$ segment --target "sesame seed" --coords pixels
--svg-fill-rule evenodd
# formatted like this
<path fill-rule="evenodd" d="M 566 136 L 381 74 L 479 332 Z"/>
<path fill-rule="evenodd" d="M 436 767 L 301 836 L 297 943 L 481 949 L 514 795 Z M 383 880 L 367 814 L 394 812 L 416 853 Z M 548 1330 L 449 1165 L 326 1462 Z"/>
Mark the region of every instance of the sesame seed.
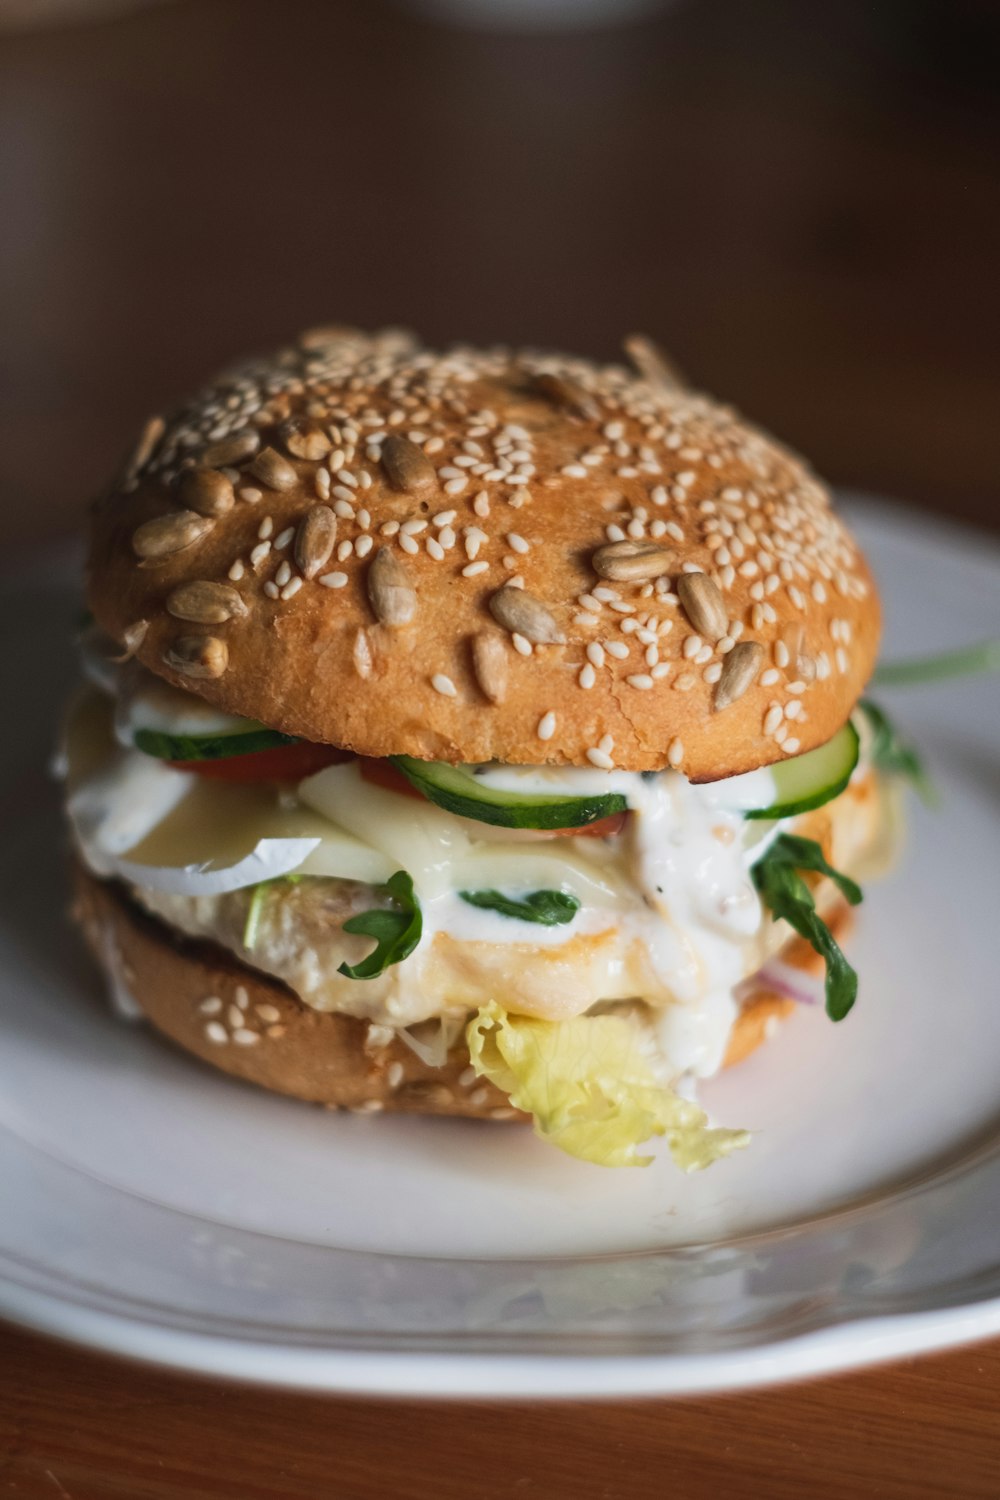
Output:
<path fill-rule="evenodd" d="M 250 555 L 250 562 L 255 569 L 266 559 L 271 550 L 271 545 L 270 541 L 263 541 L 256 546 L 252 551 Z"/>
<path fill-rule="evenodd" d="M 321 585 L 329 589 L 338 589 L 344 587 L 348 581 L 348 575 L 340 571 L 334 571 L 320 577 L 318 581 Z"/>
<path fill-rule="evenodd" d="M 586 654 L 589 661 L 597 668 L 603 667 L 605 663 L 605 654 L 604 649 L 599 642 L 590 642 L 586 649 Z"/>
<path fill-rule="evenodd" d="M 587 468 L 581 463 L 572 463 L 562 467 L 560 472 L 565 476 L 579 479 L 586 478 L 588 474 Z"/>
<path fill-rule="evenodd" d="M 468 484 L 468 477 L 463 475 L 459 478 L 449 479 L 443 486 L 444 492 L 451 496 L 461 494 Z"/>
<path fill-rule="evenodd" d="M 273 581 L 269 580 L 263 584 L 263 591 L 268 598 L 275 599 L 279 598 L 280 592 L 277 586 Z"/>
<path fill-rule="evenodd" d="M 790 658 L 790 654 L 787 646 L 783 640 L 777 640 L 774 645 L 774 659 L 777 666 L 783 669 L 788 666 Z"/>
<path fill-rule="evenodd" d="M 530 656 L 533 652 L 533 647 L 531 642 L 525 637 L 517 632 L 513 632 L 511 638 L 514 647 L 522 656 Z"/>
<path fill-rule="evenodd" d="M 682 763 L 684 755 L 684 747 L 682 741 L 678 738 L 674 738 L 671 742 L 668 748 L 667 757 L 669 765 L 676 769 Z"/>
<path fill-rule="evenodd" d="M 445 526 L 450 526 L 456 518 L 457 512 L 453 509 L 440 512 L 432 516 L 432 524 L 439 529 Z"/>
<path fill-rule="evenodd" d="M 259 539 L 264 540 L 270 538 L 273 532 L 273 518 L 267 515 L 261 522 L 258 529 L 258 535 Z"/>
<path fill-rule="evenodd" d="M 626 643 L 615 641 L 604 641 L 604 647 L 607 653 L 616 659 L 623 660 L 627 658 L 629 654 L 629 648 Z"/>
<path fill-rule="evenodd" d="M 247 1046 L 256 1044 L 260 1039 L 260 1034 L 245 1027 L 241 1027 L 233 1032 L 232 1038 L 233 1042 L 239 1045 Z"/>
<path fill-rule="evenodd" d="M 380 525 L 379 531 L 382 536 L 391 537 L 397 534 L 400 530 L 400 522 L 393 520 Z"/>
<path fill-rule="evenodd" d="M 578 678 L 578 683 L 581 688 L 588 690 L 594 687 L 596 680 L 596 674 L 593 666 L 590 662 L 586 662 L 581 669 Z"/>
<path fill-rule="evenodd" d="M 653 688 L 654 684 L 653 678 L 647 674 L 635 674 L 627 677 L 626 681 L 629 685 L 638 690 L 649 690 Z"/>
<path fill-rule="evenodd" d="M 707 683 L 714 684 L 720 680 L 723 669 L 722 663 L 718 662 L 714 662 L 707 666 L 702 674 L 704 679 Z"/>
<path fill-rule="evenodd" d="M 402 550 L 411 555 L 417 555 L 420 549 L 418 544 L 410 534 L 401 531 L 399 538 L 399 544 Z"/>
<path fill-rule="evenodd" d="M 235 582 L 243 578 L 245 572 L 245 568 L 242 560 L 238 559 L 229 567 L 228 574 L 229 579 Z"/>
<path fill-rule="evenodd" d="M 652 667 L 656 665 L 659 659 L 659 655 L 657 646 L 655 642 L 647 645 L 644 657 L 647 666 Z"/>
<path fill-rule="evenodd" d="M 490 511 L 489 496 L 485 490 L 481 490 L 476 496 L 473 502 L 473 509 L 476 515 L 482 518 L 488 517 Z"/>
<path fill-rule="evenodd" d="M 797 679 L 788 683 L 786 689 L 790 694 L 799 695 L 803 694 L 806 690 L 807 684 L 802 680 Z"/>
<path fill-rule="evenodd" d="M 587 759 L 595 766 L 602 769 L 609 770 L 614 769 L 614 762 L 610 755 L 598 747 L 589 747 L 586 752 Z"/>
<path fill-rule="evenodd" d="M 287 547 L 291 541 L 295 533 L 295 527 L 286 527 L 278 536 L 275 540 L 274 544 L 275 550 L 281 550 Z"/>
<path fill-rule="evenodd" d="M 508 533 L 506 539 L 507 543 L 516 553 L 524 555 L 530 551 L 530 544 L 520 535 L 516 533 Z"/>
<path fill-rule="evenodd" d="M 336 554 L 338 561 L 344 561 L 351 556 L 354 548 L 354 542 L 346 538 L 338 544 Z"/>
<path fill-rule="evenodd" d="M 435 691 L 443 696 L 450 697 L 457 697 L 457 690 L 451 678 L 443 673 L 435 673 L 431 679 L 431 684 Z"/>
<path fill-rule="evenodd" d="M 290 600 L 303 587 L 303 579 L 298 576 L 293 576 L 281 590 L 281 599 L 284 601 Z"/>
<path fill-rule="evenodd" d="M 365 507 L 358 510 L 356 519 L 359 527 L 362 531 L 368 531 L 371 523 L 370 513 Z"/>
<path fill-rule="evenodd" d="M 223 1004 L 222 1000 L 217 996 L 209 996 L 199 1003 L 198 1009 L 201 1014 L 209 1016 L 217 1014 L 221 1012 Z"/>
<path fill-rule="evenodd" d="M 683 643 L 682 652 L 684 657 L 689 660 L 694 659 L 702 649 L 704 643 L 701 637 L 695 633 L 687 637 Z"/>
<path fill-rule="evenodd" d="M 401 527 L 401 531 L 403 535 L 410 536 L 418 535 L 427 529 L 428 524 L 426 520 L 418 518 L 411 518 L 404 522 Z"/>
<path fill-rule="evenodd" d="M 609 523 L 605 529 L 605 533 L 608 540 L 612 542 L 618 542 L 626 540 L 626 533 L 621 527 L 614 523 Z"/>
<path fill-rule="evenodd" d="M 372 549 L 374 545 L 373 539 L 370 535 L 364 534 L 355 540 L 354 547 L 356 555 L 360 558 L 365 558 Z"/>
<path fill-rule="evenodd" d="M 429 536 L 426 540 L 426 549 L 429 555 L 435 560 L 440 561 L 444 560 L 446 555 L 444 549 L 435 537 Z"/>
<path fill-rule="evenodd" d="M 242 488 L 237 492 L 240 499 L 250 504 L 255 504 L 259 502 L 262 497 L 262 491 L 255 487 L 247 486 Z"/>
<path fill-rule="evenodd" d="M 548 741 L 553 737 L 556 726 L 556 715 L 550 710 L 545 713 L 540 720 L 537 726 L 536 733 L 539 740 L 544 741 Z"/>
<path fill-rule="evenodd" d="M 598 616 L 591 613 L 584 612 L 580 612 L 573 616 L 573 623 L 582 627 L 595 627 L 600 623 Z"/>
<path fill-rule="evenodd" d="M 787 737 L 784 741 L 783 747 L 787 755 L 794 755 L 800 750 L 800 742 L 798 738 L 792 737 Z"/>
<path fill-rule="evenodd" d="M 783 720 L 783 707 L 779 704 L 771 704 L 768 709 L 763 721 L 763 732 L 768 736 L 773 735 L 776 730 Z"/>
<path fill-rule="evenodd" d="M 778 682 L 780 674 L 775 668 L 769 668 L 762 673 L 759 679 L 760 684 L 765 687 L 770 686 Z"/>
<path fill-rule="evenodd" d="M 277 570 L 274 576 L 274 582 L 280 588 L 284 586 L 289 580 L 291 576 L 291 569 L 288 561 L 282 561 Z"/>
<path fill-rule="evenodd" d="M 592 612 L 599 613 L 602 607 L 602 601 L 591 594 L 585 593 L 578 596 L 579 603 Z"/>
<path fill-rule="evenodd" d="M 228 1034 L 224 1026 L 220 1023 L 216 1021 L 211 1021 L 204 1027 L 204 1033 L 207 1039 L 214 1044 L 218 1045 L 225 1044 L 228 1040 Z"/>
<path fill-rule="evenodd" d="M 469 563 L 464 566 L 461 571 L 462 577 L 472 577 L 477 576 L 488 570 L 489 564 L 484 560 Z"/>
<path fill-rule="evenodd" d="M 650 675 L 653 677 L 654 681 L 658 681 L 668 676 L 671 669 L 671 663 L 663 662 L 659 662 L 652 667 Z"/>

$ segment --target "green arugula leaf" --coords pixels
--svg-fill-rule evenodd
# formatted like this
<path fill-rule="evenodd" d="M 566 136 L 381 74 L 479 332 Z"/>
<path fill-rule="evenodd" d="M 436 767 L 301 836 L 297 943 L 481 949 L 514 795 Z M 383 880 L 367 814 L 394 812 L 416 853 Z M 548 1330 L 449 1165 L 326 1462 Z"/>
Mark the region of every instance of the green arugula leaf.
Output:
<path fill-rule="evenodd" d="M 859 706 L 866 717 L 872 733 L 870 753 L 873 765 L 884 775 L 906 778 L 929 807 L 935 805 L 938 799 L 936 791 L 914 746 L 903 736 L 883 710 L 869 699 L 863 699 Z"/>
<path fill-rule="evenodd" d="M 581 905 L 579 899 L 571 894 L 556 890 L 539 890 L 528 894 L 522 898 L 510 898 L 495 890 L 457 892 L 462 900 L 477 908 L 495 911 L 504 916 L 547 926 L 561 925 L 572 921 Z"/>
<path fill-rule="evenodd" d="M 282 882 L 292 885 L 300 883 L 305 877 L 294 873 L 288 875 L 276 877 L 257 883 L 253 888 L 247 910 L 242 941 L 245 949 L 249 952 L 253 952 L 258 940 L 261 920 L 268 892 L 271 887 Z"/>
<path fill-rule="evenodd" d="M 1000 671 L 1000 639 L 992 639 L 973 645 L 927 657 L 906 659 L 882 664 L 877 667 L 872 680 L 876 686 L 911 686 L 963 676 L 983 674 Z"/>
<path fill-rule="evenodd" d="M 830 865 L 815 841 L 783 833 L 775 839 L 751 870 L 752 879 L 765 905 L 776 919 L 783 919 L 813 947 L 826 963 L 826 1011 L 831 1020 L 839 1021 L 849 1013 L 857 997 L 858 977 L 816 909 L 814 897 L 799 871 L 814 871 L 834 880 L 844 897 L 853 905 L 860 903 L 863 894 L 857 884 Z"/>
<path fill-rule="evenodd" d="M 350 918 L 342 924 L 345 932 L 373 937 L 377 943 L 375 949 L 356 965 L 340 964 L 338 972 L 352 979 L 365 980 L 379 976 L 389 967 L 404 960 L 417 947 L 422 931 L 422 914 L 409 874 L 401 870 L 392 875 L 383 889 L 394 903 L 393 907 L 373 909 Z"/>

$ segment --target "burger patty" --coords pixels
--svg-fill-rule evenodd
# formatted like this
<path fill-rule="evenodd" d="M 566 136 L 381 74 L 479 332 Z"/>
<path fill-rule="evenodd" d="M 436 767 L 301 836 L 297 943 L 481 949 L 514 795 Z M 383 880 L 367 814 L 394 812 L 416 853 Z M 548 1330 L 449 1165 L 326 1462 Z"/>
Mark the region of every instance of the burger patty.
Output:
<path fill-rule="evenodd" d="M 596 914 L 565 942 L 542 944 L 528 940 L 486 944 L 439 931 L 408 960 L 363 983 L 338 973 L 341 963 L 355 964 L 371 948 L 371 940 L 343 932 L 343 923 L 352 915 L 387 903 L 383 894 L 369 884 L 326 878 L 308 878 L 296 883 L 275 882 L 264 895 L 252 950 L 243 943 L 252 891 L 245 889 L 218 896 L 179 896 L 132 886 L 132 896 L 146 910 L 188 936 L 210 939 L 265 973 L 278 977 L 308 1006 L 401 1027 L 448 1013 L 464 1014 L 491 999 L 508 1009 L 558 1020 L 582 1013 L 598 1002 L 639 998 L 656 1007 L 666 1007 L 676 1001 L 655 970 L 641 926 L 628 911 Z M 862 878 L 892 840 L 888 799 L 872 775 L 857 779 L 838 799 L 790 824 L 793 832 L 818 840 L 837 868 Z M 752 975 L 791 935 L 786 924 L 764 921 L 756 938 L 746 944 L 744 975 Z M 833 892 L 824 881 L 816 894 L 821 907 L 832 902 Z"/>

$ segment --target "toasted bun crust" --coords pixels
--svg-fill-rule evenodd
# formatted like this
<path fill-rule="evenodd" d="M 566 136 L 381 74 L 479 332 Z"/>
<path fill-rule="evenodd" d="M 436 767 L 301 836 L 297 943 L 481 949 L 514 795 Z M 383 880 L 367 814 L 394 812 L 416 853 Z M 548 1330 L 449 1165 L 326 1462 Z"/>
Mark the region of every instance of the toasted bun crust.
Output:
<path fill-rule="evenodd" d="M 314 1011 L 302 1004 L 284 985 L 246 966 L 215 944 L 188 941 L 137 908 L 120 886 L 97 879 L 77 863 L 75 870 L 75 913 L 90 948 L 112 984 L 123 986 L 158 1030 L 191 1053 L 223 1071 L 276 1092 L 312 1102 L 364 1112 L 382 1111 L 502 1119 L 522 1118 L 495 1086 L 471 1075 L 469 1054 L 462 1040 L 453 1046 L 442 1069 L 427 1066 L 388 1030 L 348 1016 Z M 725 1065 L 741 1062 L 770 1035 L 775 1024 L 796 1007 L 795 1002 L 763 990 L 747 1001 L 731 1034 Z M 802 939 L 792 940 L 782 952 L 782 959 L 806 972 L 817 972 L 820 960 Z M 846 924 L 849 908 L 841 906 L 826 917 L 838 935 Z"/>
<path fill-rule="evenodd" d="M 673 764 L 695 781 L 734 775 L 829 740 L 853 709 L 875 661 L 879 606 L 869 570 L 821 486 L 796 457 L 722 407 L 652 369 L 648 346 L 632 341 L 645 374 L 560 356 L 461 349 L 438 355 L 399 335 L 320 330 L 273 356 L 225 373 L 168 421 L 152 418 L 120 480 L 94 507 L 88 593 L 97 621 L 151 669 L 221 707 L 291 734 L 378 757 L 396 753 L 461 762 L 555 763 L 651 770 Z M 778 711 L 796 700 L 805 706 L 792 724 Z"/>

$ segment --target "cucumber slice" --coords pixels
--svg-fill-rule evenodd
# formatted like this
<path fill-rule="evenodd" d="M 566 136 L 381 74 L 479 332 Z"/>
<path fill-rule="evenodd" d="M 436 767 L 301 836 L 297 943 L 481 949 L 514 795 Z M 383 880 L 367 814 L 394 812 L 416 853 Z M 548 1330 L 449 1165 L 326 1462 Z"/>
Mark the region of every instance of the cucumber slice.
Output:
<path fill-rule="evenodd" d="M 745 818 L 776 820 L 810 811 L 826 803 L 844 791 L 858 762 L 860 750 L 859 736 L 853 724 L 848 722 L 829 742 L 817 748 L 783 762 L 772 768 L 778 799 L 768 807 L 745 812 Z"/>
<path fill-rule="evenodd" d="M 627 809 L 627 800 L 621 793 L 595 794 L 575 797 L 562 795 L 528 794 L 502 790 L 484 785 L 469 768 L 401 756 L 389 757 L 399 771 L 430 801 L 456 815 L 503 827 L 543 829 L 582 827 Z"/>
<path fill-rule="evenodd" d="M 236 732 L 198 735 L 194 734 L 173 734 L 163 731 L 145 728 L 138 729 L 133 736 L 134 746 L 147 755 L 171 761 L 217 760 L 271 749 L 295 742 L 296 737 L 270 730 L 263 726 L 250 725 L 247 729 Z"/>

